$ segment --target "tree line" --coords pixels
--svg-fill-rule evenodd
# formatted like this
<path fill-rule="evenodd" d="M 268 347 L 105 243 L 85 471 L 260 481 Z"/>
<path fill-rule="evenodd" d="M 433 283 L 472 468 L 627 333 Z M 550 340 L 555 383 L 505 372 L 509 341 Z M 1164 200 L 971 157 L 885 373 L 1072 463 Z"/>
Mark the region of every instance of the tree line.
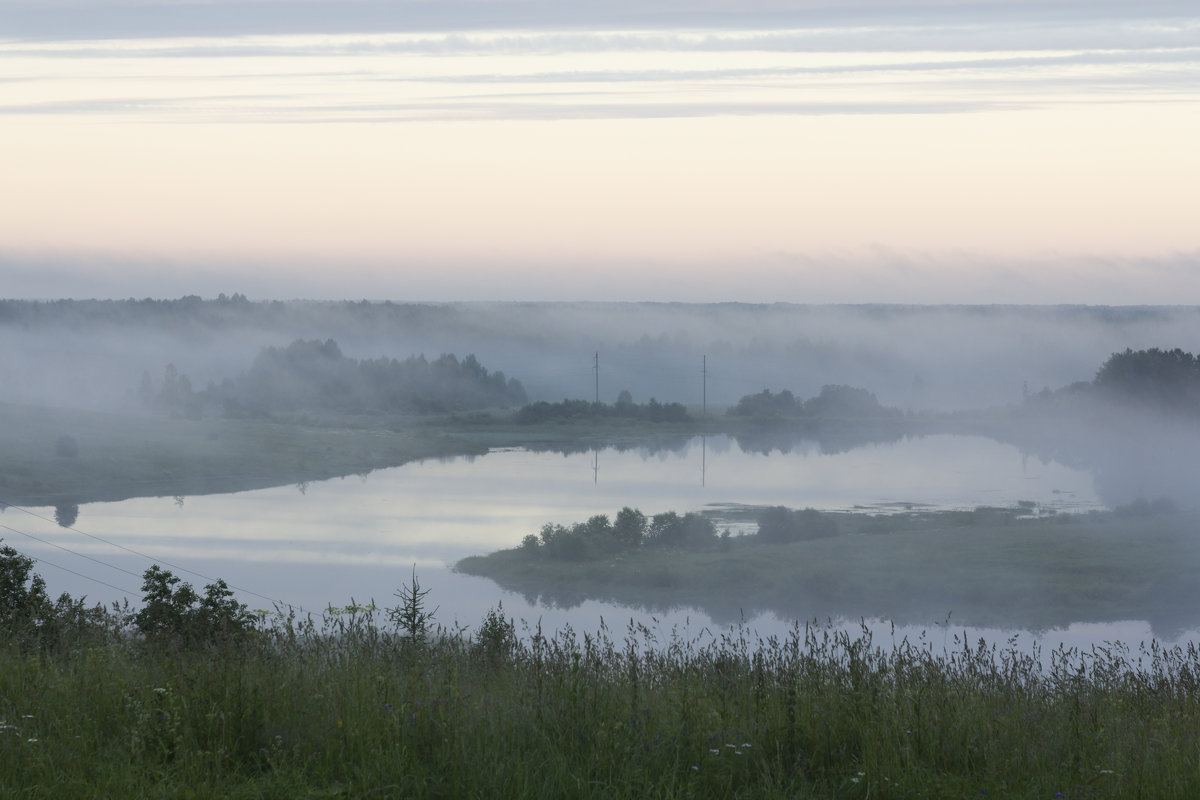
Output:
<path fill-rule="evenodd" d="M 1080 381 L 1053 391 L 1047 388 L 1026 398 L 1027 407 L 1058 408 L 1071 413 L 1082 403 L 1099 400 L 1139 409 L 1183 416 L 1200 416 L 1200 358 L 1179 348 L 1167 350 L 1156 348 L 1136 350 L 1128 348 L 1122 352 L 1113 353 L 1099 368 L 1092 381 Z"/>
<path fill-rule="evenodd" d="M 731 416 L 758 418 L 857 418 L 897 417 L 903 415 L 900 409 L 881 405 L 874 394 L 866 389 L 842 385 L 825 385 L 817 396 L 804 400 L 799 399 L 789 390 L 785 389 L 776 394 L 765 388 L 760 393 L 743 396 L 736 405 L 728 410 L 727 414 Z"/>
<path fill-rule="evenodd" d="M 603 513 L 569 526 L 547 522 L 538 534 L 527 534 L 518 549 L 529 556 L 571 561 L 583 561 L 632 552 L 645 548 L 673 548 L 694 551 L 724 549 L 730 546 L 732 537 L 728 529 L 718 532 L 717 526 L 710 518 L 693 511 L 680 515 L 672 510 L 648 517 L 638 509 L 625 506 L 611 519 Z M 838 525 L 834 517 L 811 508 L 796 510 L 780 506 L 764 508 L 757 517 L 758 533 L 740 537 L 748 540 L 776 544 L 838 536 Z"/>
<path fill-rule="evenodd" d="M 684 405 L 677 402 L 661 403 L 652 397 L 646 404 L 636 404 L 628 390 L 622 390 L 615 404 L 566 399 L 557 403 L 541 401 L 526 405 L 518 410 L 515 419 L 519 424 L 534 424 L 558 420 L 597 418 L 617 418 L 641 420 L 657 423 L 662 422 L 688 422 L 692 419 Z"/>
<path fill-rule="evenodd" d="M 529 400 L 522 384 L 502 371 L 488 371 L 472 354 L 460 360 L 453 354 L 444 354 L 430 361 L 423 354 L 402 360 L 387 358 L 357 360 L 344 355 L 335 340 L 297 340 L 285 347 L 264 347 L 247 372 L 196 392 L 187 377 L 169 364 L 157 392 L 149 375 L 144 373 L 139 395 L 144 407 L 179 416 L 198 418 L 207 407 L 231 417 L 259 417 L 277 413 L 308 411 L 359 414 L 387 412 L 439 413 L 520 406 Z"/>

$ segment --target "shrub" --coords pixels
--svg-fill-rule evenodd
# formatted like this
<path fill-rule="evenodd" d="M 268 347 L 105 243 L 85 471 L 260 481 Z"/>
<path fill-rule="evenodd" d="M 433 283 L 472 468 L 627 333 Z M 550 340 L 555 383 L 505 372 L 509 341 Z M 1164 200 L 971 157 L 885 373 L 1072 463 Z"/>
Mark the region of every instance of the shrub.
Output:
<path fill-rule="evenodd" d="M 690 549 L 703 549 L 716 543 L 717 531 L 715 524 L 707 518 L 695 512 L 689 512 L 681 517 L 675 512 L 671 511 L 655 515 L 650 522 L 647 538 L 651 544 L 670 547 L 682 547 Z"/>
<path fill-rule="evenodd" d="M 502 602 L 487 611 L 475 633 L 474 644 L 475 652 L 493 663 L 510 658 L 517 648 L 518 643 L 515 622 L 504 617 Z"/>
<path fill-rule="evenodd" d="M 207 585 L 203 597 L 197 594 L 192 586 L 156 564 L 145 571 L 142 590 L 144 606 L 134 617 L 134 625 L 147 638 L 169 638 L 186 640 L 190 642 L 212 641 L 222 637 L 244 635 L 252 629 L 254 616 L 245 605 L 238 602 L 223 579 Z"/>
<path fill-rule="evenodd" d="M 792 510 L 782 506 L 776 506 L 764 510 L 760 515 L 758 521 L 758 535 L 762 541 L 780 543 L 837 536 L 838 531 L 836 520 L 814 509 Z"/>

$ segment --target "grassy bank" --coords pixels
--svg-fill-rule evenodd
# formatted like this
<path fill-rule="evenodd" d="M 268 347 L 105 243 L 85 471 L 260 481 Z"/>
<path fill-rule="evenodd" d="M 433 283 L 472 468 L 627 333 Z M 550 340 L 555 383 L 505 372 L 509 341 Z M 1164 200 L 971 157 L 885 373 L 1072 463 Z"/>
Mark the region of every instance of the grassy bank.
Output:
<path fill-rule="evenodd" d="M 543 548 L 518 547 L 460 561 L 458 570 L 490 578 L 503 587 L 544 603 L 570 607 L 592 598 L 658 610 L 693 606 L 722 621 L 769 611 L 785 618 L 872 617 L 920 624 L 952 614 L 955 621 L 970 625 L 1043 629 L 1077 622 L 1146 619 L 1165 637 L 1193 623 L 1200 592 L 1193 575 L 1200 562 L 1200 515 L 1193 513 L 1131 515 L 1112 513 L 1021 518 L 1025 509 L 982 509 L 971 512 L 916 512 L 886 516 L 866 514 L 830 514 L 841 532 L 836 536 L 784 543 L 762 542 L 756 536 L 734 537 L 698 549 L 647 546 L 580 559 L 554 558 Z"/>
<path fill-rule="evenodd" d="M 0 500 L 19 505 L 55 505 L 118 500 L 141 496 L 189 495 L 238 491 L 359 474 L 424 458 L 484 453 L 490 446 L 577 451 L 610 446 L 675 446 L 698 434 L 731 434 L 749 449 L 778 449 L 805 437 L 815 437 L 834 449 L 916 432 L 917 421 L 824 420 L 765 423 L 719 416 L 674 423 L 615 417 L 583 417 L 520 425 L 508 412 L 446 415 L 380 415 L 296 414 L 257 419 L 215 418 L 196 420 L 141 414 L 120 414 L 0 403 Z"/>
<path fill-rule="evenodd" d="M 0 428 L 3 432 L 3 457 L 0 461 L 0 498 L 17 505 L 52 505 L 117 500 L 140 496 L 188 495 L 235 491 L 311 481 L 364 472 L 423 458 L 485 452 L 485 447 L 455 436 L 449 428 L 408 418 L 254 420 L 220 419 L 198 421 L 0 404 Z"/>
<path fill-rule="evenodd" d="M 878 643 L 819 628 L 796 628 L 788 638 L 760 641 L 737 629 L 692 640 L 657 639 L 644 628 L 517 639 L 498 615 L 471 634 L 412 639 L 368 613 L 351 611 L 308 621 L 279 616 L 245 641 L 145 641 L 110 613 L 108 624 L 67 631 L 35 648 L 10 637 L 0 641 L 0 795 L 13 798 L 208 798 L 615 797 L 643 798 L 1194 797 L 1200 789 L 1195 733 L 1200 727 L 1200 653 L 1156 648 L 1054 653 L 1043 672 L 1034 656 L 961 642 L 942 649 L 922 640 Z"/>

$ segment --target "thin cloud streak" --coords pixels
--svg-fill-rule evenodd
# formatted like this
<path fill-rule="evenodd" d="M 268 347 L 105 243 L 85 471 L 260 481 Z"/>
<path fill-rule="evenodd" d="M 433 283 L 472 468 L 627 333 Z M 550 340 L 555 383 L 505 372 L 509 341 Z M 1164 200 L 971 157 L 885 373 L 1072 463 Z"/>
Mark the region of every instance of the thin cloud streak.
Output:
<path fill-rule="evenodd" d="M 1200 17 L 1162 25 L 1102 21 L 1041 26 L 937 25 L 860 26 L 752 31 L 644 31 L 630 30 L 546 32 L 448 32 L 444 33 L 304 36 L 287 35 L 214 38 L 111 39 L 82 42 L 21 43 L 0 41 L 0 51 L 13 56 L 39 56 L 70 59 L 120 56 L 126 58 L 222 58 L 411 55 L 422 56 L 553 55 L 591 53 L 732 53 L 741 52 L 780 53 L 943 53 L 1071 51 L 1151 51 L 1195 48 L 1200 22 Z"/>
<path fill-rule="evenodd" d="M 0 282 L 6 292 L 180 296 L 286 286 L 296 296 L 430 299 L 618 299 L 873 302 L 1160 302 L 1200 297 L 1200 249 L 1192 214 L 1200 178 L 1188 134 L 1200 116 L 1200 14 L 1170 17 L 1157 6 L 1106 15 L 1081 2 L 1065 13 L 967 10 L 951 14 L 813 15 L 791 29 L 705 27 L 693 16 L 679 29 L 640 27 L 445 30 L 431 33 L 0 42 L 0 172 L 21 190 L 0 199 Z"/>
<path fill-rule="evenodd" d="M 443 301 L 626 301 L 851 303 L 1097 305 L 1187 305 L 1200 295 L 1200 249 L 1154 258 L 1041 254 L 1022 259 L 1002 259 L 975 252 L 940 253 L 896 250 L 879 247 L 852 252 L 778 253 L 736 263 L 678 263 L 631 259 L 581 264 L 578 272 L 566 277 L 555 264 L 534 264 L 540 280 L 514 284 L 510 277 L 517 265 L 504 260 L 483 264 L 431 259 L 403 264 L 343 264 L 334 277 L 320 269 L 293 270 L 280 263 L 247 271 L 246 265 L 227 260 L 193 263 L 186 259 L 132 261 L 115 256 L 62 254 L 35 257 L 0 250 L 0 277 L 6 285 L 22 288 L 5 296 L 24 299 L 76 298 L 115 299 L 150 297 L 209 296 L 236 291 L 258 299 L 290 298 Z M 741 278 L 736 286 L 687 280 L 688 275 L 735 269 Z M 637 297 L 632 296 L 626 280 L 613 277 L 637 274 Z"/>

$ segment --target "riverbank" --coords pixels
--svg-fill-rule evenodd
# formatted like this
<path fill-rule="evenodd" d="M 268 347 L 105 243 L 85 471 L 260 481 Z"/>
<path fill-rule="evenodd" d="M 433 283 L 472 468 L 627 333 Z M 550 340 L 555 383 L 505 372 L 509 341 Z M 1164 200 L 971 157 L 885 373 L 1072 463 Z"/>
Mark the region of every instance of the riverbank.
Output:
<path fill-rule="evenodd" d="M 230 492 L 315 481 L 360 473 L 426 458 L 484 453 L 488 447 L 454 435 L 453 430 L 414 418 L 256 420 L 224 419 L 191 420 L 0 404 L 3 456 L 0 460 L 0 499 L 15 505 L 54 506 L 152 496 L 178 496 Z"/>
<path fill-rule="evenodd" d="M 490 448 L 524 447 L 531 450 L 582 451 L 598 447 L 681 442 L 694 435 L 723 433 L 738 436 L 748 447 L 777 448 L 801 438 L 813 438 L 834 449 L 868 441 L 887 441 L 930 429 L 927 420 L 847 420 L 758 422 L 713 415 L 674 423 L 620 418 L 588 418 L 520 424 L 507 412 L 442 415 L 329 415 L 299 414 L 257 419 L 213 418 L 194 420 L 145 414 L 122 414 L 0 403 L 0 500 L 16 505 L 52 506 L 121 500 L 141 496 L 180 496 L 230 492 L 317 481 L 391 467 L 422 459 L 486 453 Z"/>

